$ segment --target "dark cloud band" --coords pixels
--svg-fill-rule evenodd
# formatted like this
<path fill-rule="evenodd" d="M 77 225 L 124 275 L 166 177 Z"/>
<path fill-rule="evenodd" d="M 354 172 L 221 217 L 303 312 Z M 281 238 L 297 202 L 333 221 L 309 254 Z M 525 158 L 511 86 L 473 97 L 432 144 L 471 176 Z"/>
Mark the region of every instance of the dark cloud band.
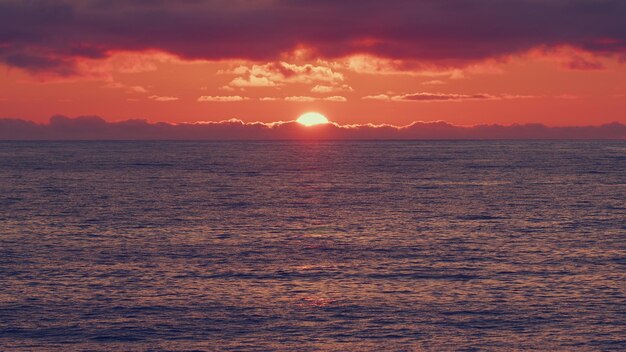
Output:
<path fill-rule="evenodd" d="M 619 0 L 394 0 L 387 1 L 369 0 L 176 0 L 0 0 L 0 62 L 33 71 L 55 71 L 70 75 L 75 60 L 82 58 L 100 58 L 119 50 L 139 51 L 157 49 L 192 59 L 244 58 L 258 60 L 269 60 L 299 47 L 308 47 L 319 57 L 340 57 L 356 53 L 367 53 L 383 57 L 416 60 L 445 65 L 461 65 L 468 62 L 522 52 L 537 47 L 571 46 L 601 54 L 624 54 L 626 50 L 626 2 Z"/>
<path fill-rule="evenodd" d="M 504 126 L 498 125 L 479 125 L 471 127 L 456 126 L 443 122 L 416 122 L 410 125 L 400 127 L 388 125 L 377 126 L 368 124 L 343 126 L 334 124 L 320 125 L 311 128 L 292 122 L 270 124 L 258 123 L 245 123 L 238 120 L 193 124 L 149 123 L 143 120 L 132 120 L 120 122 L 107 122 L 98 116 L 81 117 L 73 119 L 61 116 L 54 116 L 47 125 L 19 119 L 0 119 L 0 140 L 293 140 L 306 139 L 329 140 L 387 140 L 434 139 L 626 139 L 626 124 L 615 123 L 598 126 L 576 127 L 549 127 L 539 124 L 531 124 Z"/>

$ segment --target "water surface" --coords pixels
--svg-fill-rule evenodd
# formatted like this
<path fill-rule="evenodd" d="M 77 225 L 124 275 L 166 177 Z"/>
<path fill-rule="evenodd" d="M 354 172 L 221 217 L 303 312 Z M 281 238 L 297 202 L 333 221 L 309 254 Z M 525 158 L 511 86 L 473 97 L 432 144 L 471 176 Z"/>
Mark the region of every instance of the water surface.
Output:
<path fill-rule="evenodd" d="M 625 350 L 626 342 L 626 142 L 536 142 L 1 142 L 0 152 L 0 351 L 286 350 L 305 351 L 328 350 Z"/>

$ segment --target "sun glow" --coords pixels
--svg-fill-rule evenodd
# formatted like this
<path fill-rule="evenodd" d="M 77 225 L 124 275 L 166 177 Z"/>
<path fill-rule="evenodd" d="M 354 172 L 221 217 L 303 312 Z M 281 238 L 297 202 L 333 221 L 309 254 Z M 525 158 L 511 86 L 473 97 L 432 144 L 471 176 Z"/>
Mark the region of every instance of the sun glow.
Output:
<path fill-rule="evenodd" d="M 329 120 L 323 115 L 319 113 L 315 112 L 309 112 L 300 116 L 296 121 L 297 122 L 303 125 L 308 127 L 316 125 L 325 124 L 329 123 Z"/>

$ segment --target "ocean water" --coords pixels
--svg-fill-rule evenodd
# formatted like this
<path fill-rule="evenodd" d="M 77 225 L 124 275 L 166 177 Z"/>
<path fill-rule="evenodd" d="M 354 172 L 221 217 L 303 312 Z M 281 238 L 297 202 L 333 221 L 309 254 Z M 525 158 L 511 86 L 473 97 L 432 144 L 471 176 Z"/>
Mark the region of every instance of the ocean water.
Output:
<path fill-rule="evenodd" d="M 345 351 L 549 350 L 553 351 L 626 350 L 626 142 L 527 141 L 519 142 L 494 141 L 438 142 L 0 142 L 0 351 L 226 351 L 230 350 Z"/>

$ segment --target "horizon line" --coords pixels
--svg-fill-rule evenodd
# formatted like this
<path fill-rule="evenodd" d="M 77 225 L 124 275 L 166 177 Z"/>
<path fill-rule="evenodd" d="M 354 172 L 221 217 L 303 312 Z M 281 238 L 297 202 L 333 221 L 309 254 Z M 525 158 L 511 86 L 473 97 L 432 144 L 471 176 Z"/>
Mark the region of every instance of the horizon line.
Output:
<path fill-rule="evenodd" d="M 118 121 L 107 121 L 99 116 L 80 116 L 73 118 L 60 115 L 53 115 L 46 124 L 19 118 L 0 118 L 0 140 L 74 140 L 144 140 L 213 140 L 217 141 L 250 140 L 261 141 L 282 140 L 454 140 L 626 140 L 626 124 L 617 121 L 598 125 L 570 126 L 550 126 L 540 123 L 515 123 L 510 125 L 492 124 L 483 124 L 467 126 L 455 125 L 445 121 L 415 121 L 405 126 L 397 126 L 390 124 L 340 124 L 332 122 L 307 127 L 295 121 L 258 122 L 246 122 L 236 118 L 219 121 L 204 121 L 177 123 L 165 122 L 151 122 L 146 119 L 130 119 Z"/>

